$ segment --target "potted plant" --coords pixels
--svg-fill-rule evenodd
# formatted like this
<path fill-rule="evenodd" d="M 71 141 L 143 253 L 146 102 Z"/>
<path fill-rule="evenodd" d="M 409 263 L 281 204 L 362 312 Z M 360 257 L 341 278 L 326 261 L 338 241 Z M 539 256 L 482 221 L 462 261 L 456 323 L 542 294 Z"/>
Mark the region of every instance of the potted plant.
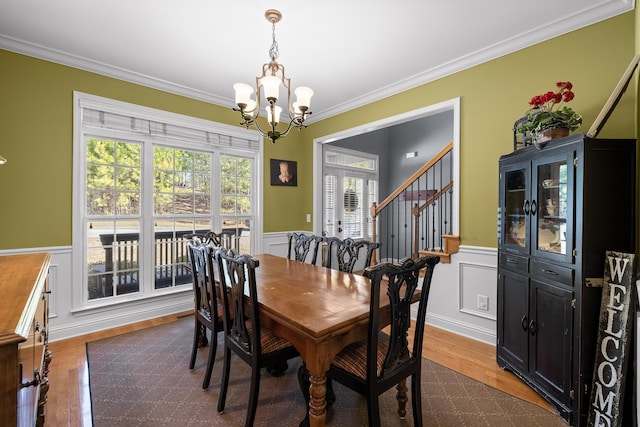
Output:
<path fill-rule="evenodd" d="M 566 136 L 571 132 L 575 131 L 582 124 L 582 116 L 576 112 L 571 108 L 564 105 L 574 99 L 574 94 L 571 82 L 556 82 L 557 89 L 555 92 L 551 91 L 533 97 L 529 103 L 531 107 L 523 118 L 517 122 L 517 132 L 527 135 L 528 134 L 532 137 L 534 145 L 540 148 L 551 139 Z"/>

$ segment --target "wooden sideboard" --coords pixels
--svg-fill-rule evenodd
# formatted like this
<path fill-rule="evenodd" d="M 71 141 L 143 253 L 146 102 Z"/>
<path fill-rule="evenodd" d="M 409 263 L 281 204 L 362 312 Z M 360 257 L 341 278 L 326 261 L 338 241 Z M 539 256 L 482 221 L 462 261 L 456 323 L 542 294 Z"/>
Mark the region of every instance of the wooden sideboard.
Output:
<path fill-rule="evenodd" d="M 52 355 L 48 349 L 48 272 L 51 258 L 49 253 L 26 254 L 0 256 L 0 292 L 2 296 L 0 303 L 0 426 L 44 426 L 44 406 L 47 400 L 49 363 Z"/>

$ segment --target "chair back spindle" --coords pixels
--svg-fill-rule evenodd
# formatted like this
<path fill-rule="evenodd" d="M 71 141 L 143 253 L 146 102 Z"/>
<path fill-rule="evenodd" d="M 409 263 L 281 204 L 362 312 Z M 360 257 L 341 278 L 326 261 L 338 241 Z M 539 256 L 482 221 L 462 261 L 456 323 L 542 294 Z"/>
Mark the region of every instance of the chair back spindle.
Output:
<path fill-rule="evenodd" d="M 337 269 L 342 272 L 353 273 L 355 267 L 362 255 L 363 263 L 363 268 L 370 266 L 374 251 L 380 247 L 380 243 L 363 240 L 355 240 L 351 238 L 346 238 L 342 240 L 336 237 L 327 237 L 323 239 L 327 244 L 328 247 L 326 259 L 326 268 L 332 268 L 334 258 L 337 262 Z"/>
<path fill-rule="evenodd" d="M 317 235 L 294 232 L 290 233 L 287 233 L 288 243 L 288 249 L 287 258 L 302 262 L 306 262 L 310 251 L 312 254 L 310 263 L 315 265 L 317 261 L 317 257 L 320 246 L 322 242 L 322 237 Z"/>

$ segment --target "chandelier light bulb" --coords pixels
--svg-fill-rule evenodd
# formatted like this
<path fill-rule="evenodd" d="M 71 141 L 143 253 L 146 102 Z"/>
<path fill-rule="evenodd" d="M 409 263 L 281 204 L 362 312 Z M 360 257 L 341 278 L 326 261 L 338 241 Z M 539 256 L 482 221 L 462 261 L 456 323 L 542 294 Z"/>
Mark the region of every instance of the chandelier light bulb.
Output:
<path fill-rule="evenodd" d="M 278 77 L 274 76 L 265 76 L 260 79 L 260 83 L 264 90 L 265 99 L 269 100 L 277 101 L 279 94 L 279 89 L 281 81 Z"/>
<path fill-rule="evenodd" d="M 299 87 L 295 90 L 295 94 L 297 97 L 297 104 L 301 110 L 307 110 L 310 106 L 310 100 L 313 95 L 313 90 L 307 87 Z"/>
<path fill-rule="evenodd" d="M 237 83 L 233 85 L 235 92 L 235 101 L 238 106 L 242 108 L 246 109 L 250 102 L 253 102 L 255 107 L 255 102 L 251 100 L 251 96 L 254 90 L 250 85 L 243 83 Z"/>
<path fill-rule="evenodd" d="M 294 113 L 295 116 L 298 117 L 302 116 L 303 113 L 299 106 L 299 104 L 298 102 L 294 102 L 292 105 Z"/>
<path fill-rule="evenodd" d="M 255 100 L 251 99 L 249 99 L 244 110 L 245 113 L 250 115 L 253 116 L 256 111 L 257 104 Z"/>
<path fill-rule="evenodd" d="M 272 109 L 271 105 L 266 107 L 267 114 L 267 118 L 269 123 L 275 124 L 279 123 L 280 119 L 280 115 L 282 111 L 282 108 L 278 106 L 274 106 L 273 109 L 275 114 L 275 118 L 272 117 Z"/>

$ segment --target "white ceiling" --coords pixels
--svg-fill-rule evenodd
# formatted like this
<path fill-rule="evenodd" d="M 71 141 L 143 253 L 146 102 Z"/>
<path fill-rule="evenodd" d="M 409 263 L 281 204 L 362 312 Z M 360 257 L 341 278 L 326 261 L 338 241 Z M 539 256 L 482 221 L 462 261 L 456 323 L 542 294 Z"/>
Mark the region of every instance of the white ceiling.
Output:
<path fill-rule="evenodd" d="M 396 3 L 379 0 L 323 0 L 313 1 L 273 0 L 106 0 L 0 0 L 0 48 L 14 51 L 226 106 L 233 106 L 233 82 L 254 83 L 263 63 L 268 62 L 268 50 L 271 44 L 271 25 L 264 17 L 265 9 L 276 8 L 282 12 L 283 20 L 275 27 L 280 53 L 279 62 L 284 65 L 293 87 L 308 86 L 314 89 L 312 121 L 328 117 L 545 40 L 633 9 L 634 0 L 400 0 Z"/>

